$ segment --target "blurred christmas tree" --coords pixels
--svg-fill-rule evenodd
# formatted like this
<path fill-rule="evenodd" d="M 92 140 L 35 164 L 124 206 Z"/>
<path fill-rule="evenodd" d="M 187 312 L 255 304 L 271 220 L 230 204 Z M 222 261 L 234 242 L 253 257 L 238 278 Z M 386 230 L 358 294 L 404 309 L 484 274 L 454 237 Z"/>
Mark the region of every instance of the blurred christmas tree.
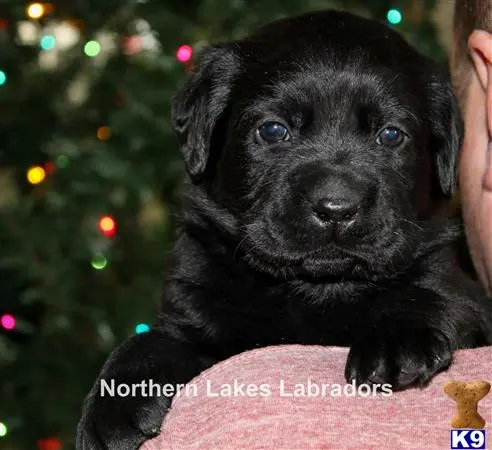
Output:
<path fill-rule="evenodd" d="M 182 167 L 169 119 L 170 98 L 192 64 L 192 56 L 207 42 L 236 38 L 269 21 L 311 9 L 338 7 L 389 22 L 425 53 L 442 60 L 445 56 L 430 18 L 435 5 L 433 1 L 377 0 L 184 0 L 55 0 L 50 3 L 24 3 L 19 0 L 0 1 L 0 381 L 0 448 L 53 450 L 73 448 L 74 427 L 79 417 L 80 404 L 113 346 L 133 332 L 145 332 L 160 297 L 163 271 L 172 239 L 174 206 L 182 175 Z"/>

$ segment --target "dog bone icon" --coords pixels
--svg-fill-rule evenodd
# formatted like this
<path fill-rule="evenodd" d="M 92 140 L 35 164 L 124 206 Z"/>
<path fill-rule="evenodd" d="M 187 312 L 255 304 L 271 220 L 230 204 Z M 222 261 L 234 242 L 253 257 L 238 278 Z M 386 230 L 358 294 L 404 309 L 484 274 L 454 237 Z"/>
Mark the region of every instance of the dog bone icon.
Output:
<path fill-rule="evenodd" d="M 443 389 L 446 394 L 456 402 L 457 406 L 457 414 L 451 419 L 451 427 L 459 429 L 483 429 L 485 425 L 485 421 L 478 412 L 478 402 L 488 394 L 491 388 L 490 382 L 482 381 L 465 382 L 463 381 L 447 381 L 444 385 Z"/>

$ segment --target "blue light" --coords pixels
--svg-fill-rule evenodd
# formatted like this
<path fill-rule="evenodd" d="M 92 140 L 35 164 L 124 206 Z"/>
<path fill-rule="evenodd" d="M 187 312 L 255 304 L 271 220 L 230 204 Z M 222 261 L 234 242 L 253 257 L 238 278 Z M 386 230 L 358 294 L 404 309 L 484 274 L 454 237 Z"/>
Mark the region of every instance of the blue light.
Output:
<path fill-rule="evenodd" d="M 7 77 L 4 71 L 0 70 L 0 86 L 4 85 L 6 83 L 7 79 Z"/>
<path fill-rule="evenodd" d="M 387 19 L 390 24 L 395 25 L 400 24 L 403 18 L 402 14 L 399 10 L 395 9 L 390 9 L 387 14 Z"/>
<path fill-rule="evenodd" d="M 145 333 L 150 331 L 150 329 L 149 325 L 143 323 L 139 323 L 135 328 L 135 332 L 138 334 Z"/>
<path fill-rule="evenodd" d="M 50 50 L 54 49 L 56 44 L 56 40 L 54 36 L 50 35 L 44 35 L 40 41 L 40 47 L 44 50 Z"/>

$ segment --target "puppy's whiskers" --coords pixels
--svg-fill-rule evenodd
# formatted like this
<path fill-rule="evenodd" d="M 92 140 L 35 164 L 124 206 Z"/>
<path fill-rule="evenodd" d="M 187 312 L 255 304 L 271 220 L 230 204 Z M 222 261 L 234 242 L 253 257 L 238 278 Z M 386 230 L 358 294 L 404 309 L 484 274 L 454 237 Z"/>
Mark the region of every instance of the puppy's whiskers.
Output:
<path fill-rule="evenodd" d="M 425 229 L 416 223 L 410 220 L 406 219 L 402 217 L 397 217 L 397 220 L 408 223 L 416 228 L 421 231 L 425 231 Z"/>
<path fill-rule="evenodd" d="M 236 255 L 242 245 L 244 250 L 244 255 L 247 256 L 250 252 L 250 251 L 254 250 L 261 251 L 256 245 L 253 240 L 247 238 L 250 238 L 249 231 L 256 229 L 261 228 L 261 224 L 255 223 L 243 227 L 243 232 L 245 233 L 244 237 L 240 240 L 235 249 L 233 253 L 233 261 L 236 260 Z M 243 245 L 248 243 L 248 246 Z"/>
<path fill-rule="evenodd" d="M 243 243 L 247 240 L 248 236 L 249 235 L 245 235 L 239 242 L 235 248 L 234 253 L 233 251 L 233 256 L 232 258 L 234 262 L 236 259 L 236 255 L 240 248 Z M 246 249 L 245 250 L 246 252 Z"/>

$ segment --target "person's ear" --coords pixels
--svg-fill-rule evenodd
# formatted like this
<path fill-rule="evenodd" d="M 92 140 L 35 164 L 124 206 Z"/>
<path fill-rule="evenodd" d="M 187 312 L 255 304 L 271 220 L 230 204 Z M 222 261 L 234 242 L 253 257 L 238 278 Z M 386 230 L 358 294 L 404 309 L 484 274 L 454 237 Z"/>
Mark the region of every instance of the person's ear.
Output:
<path fill-rule="evenodd" d="M 482 87 L 487 94 L 487 113 L 489 133 L 492 139 L 492 34 L 483 30 L 475 30 L 470 36 L 468 43 L 469 52 L 478 78 Z"/>
<path fill-rule="evenodd" d="M 187 171 L 193 183 L 199 183 L 205 173 L 210 157 L 213 135 L 216 125 L 227 106 L 232 87 L 233 80 L 238 68 L 238 58 L 233 43 L 208 47 L 202 52 L 196 64 L 196 68 L 187 81 L 185 85 L 173 100 L 172 111 L 172 123 L 179 140 Z"/>
<path fill-rule="evenodd" d="M 434 72 L 430 78 L 428 94 L 429 102 L 429 117 L 431 137 L 430 147 L 433 154 L 435 171 L 440 189 L 444 195 L 451 196 L 456 192 L 458 180 L 458 167 L 459 157 L 464 135 L 464 127 L 457 100 L 453 90 L 451 82 L 446 72 Z"/>

